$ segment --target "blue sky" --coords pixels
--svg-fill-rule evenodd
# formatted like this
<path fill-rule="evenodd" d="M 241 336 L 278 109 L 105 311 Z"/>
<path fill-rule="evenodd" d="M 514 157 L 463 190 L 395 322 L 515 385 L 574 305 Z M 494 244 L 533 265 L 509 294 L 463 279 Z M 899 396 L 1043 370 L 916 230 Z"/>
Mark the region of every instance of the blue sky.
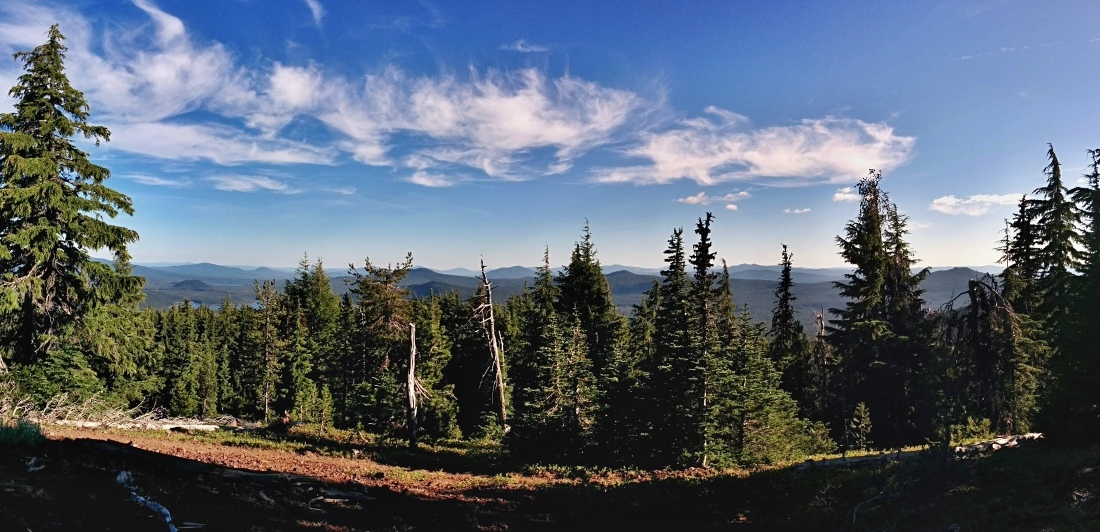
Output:
<path fill-rule="evenodd" d="M 587 218 L 602 262 L 659 267 L 672 228 L 684 227 L 689 239 L 696 219 L 713 210 L 717 254 L 731 263 L 777 263 L 782 242 L 790 246 L 797 267 L 840 266 L 834 239 L 857 211 L 849 188 L 872 167 L 884 171 L 884 187 L 910 221 L 912 249 L 925 265 L 985 265 L 996 261 L 995 243 L 1019 196 L 1043 184 L 1046 145 L 1053 142 L 1071 186 L 1084 171 L 1086 149 L 1100 147 L 1100 32 L 1096 2 L 948 1 L 908 2 L 703 2 L 223 0 L 5 1 L 0 7 L 0 52 L 6 55 L 42 44 L 48 25 L 57 22 L 68 39 L 67 73 L 91 103 L 91 122 L 111 129 L 111 142 L 88 149 L 94 161 L 112 170 L 110 185 L 132 197 L 137 214 L 116 220 L 142 236 L 131 248 L 135 261 L 293 266 L 306 254 L 338 272 L 351 262 L 393 263 L 412 251 L 416 265 L 444 268 L 538 264 L 547 246 L 554 265 L 566 262 Z M 0 58 L 0 85 L 13 86 L 21 65 Z"/>

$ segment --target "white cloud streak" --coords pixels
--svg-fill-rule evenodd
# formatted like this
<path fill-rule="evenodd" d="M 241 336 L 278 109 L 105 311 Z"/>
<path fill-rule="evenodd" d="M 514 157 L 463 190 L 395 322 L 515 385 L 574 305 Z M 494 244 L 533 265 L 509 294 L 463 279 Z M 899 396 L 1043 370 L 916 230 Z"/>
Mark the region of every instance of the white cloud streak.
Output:
<path fill-rule="evenodd" d="M 160 177 L 144 175 L 132 175 L 127 177 L 128 179 L 143 185 L 175 188 L 183 188 L 191 185 L 191 181 L 187 179 L 168 179 Z"/>
<path fill-rule="evenodd" d="M 530 44 L 521 39 L 511 43 L 500 46 L 501 50 L 518 52 L 521 53 L 544 53 L 549 51 L 549 48 L 545 46 Z"/>
<path fill-rule="evenodd" d="M 240 175 L 220 175 L 207 178 L 217 190 L 237 192 L 246 192 L 271 191 L 289 194 L 299 192 L 285 183 L 277 181 L 271 178 L 264 176 Z"/>
<path fill-rule="evenodd" d="M 156 157 L 187 160 L 207 160 L 220 165 L 237 165 L 247 163 L 287 164 L 329 164 L 333 156 L 332 150 L 283 140 L 268 141 L 250 136 L 237 129 L 225 126 L 164 123 L 139 123 L 113 129 L 112 140 L 108 148 Z"/>
<path fill-rule="evenodd" d="M 677 202 L 693 205 L 707 205 L 716 202 L 734 202 L 751 197 L 750 193 L 746 191 L 739 191 L 741 192 L 731 193 L 721 196 L 709 196 L 704 192 L 700 192 L 692 196 L 676 199 Z"/>
<path fill-rule="evenodd" d="M 811 212 L 811 208 L 795 209 L 787 208 L 782 212 L 789 214 L 805 214 Z"/>
<path fill-rule="evenodd" d="M 668 131 L 643 134 L 641 144 L 627 150 L 625 155 L 649 160 L 650 164 L 596 170 L 596 180 L 601 182 L 650 184 L 667 183 L 681 179 L 691 179 L 702 185 L 741 180 L 768 178 L 800 182 L 851 182 L 866 174 L 868 167 L 886 171 L 906 163 L 916 139 L 897 135 L 889 125 L 835 117 L 804 120 L 798 125 L 749 129 L 747 118 L 712 106 L 707 111 L 713 118 L 700 118 L 680 121 L 679 127 Z"/>
<path fill-rule="evenodd" d="M 974 195 L 964 200 L 957 198 L 953 194 L 934 199 L 929 208 L 936 211 L 951 215 L 966 215 L 976 217 L 986 214 L 997 206 L 1016 205 L 1022 196 L 1021 194 L 1005 194 L 1001 195 Z"/>
<path fill-rule="evenodd" d="M 314 21 L 314 23 L 317 27 L 321 27 L 323 19 L 325 15 L 325 9 L 318 0 L 305 0 Z"/>

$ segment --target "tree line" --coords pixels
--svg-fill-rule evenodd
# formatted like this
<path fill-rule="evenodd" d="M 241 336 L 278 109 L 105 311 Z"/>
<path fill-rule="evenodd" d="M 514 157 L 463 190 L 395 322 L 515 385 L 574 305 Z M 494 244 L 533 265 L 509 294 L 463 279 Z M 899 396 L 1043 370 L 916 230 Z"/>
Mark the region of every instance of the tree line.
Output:
<path fill-rule="evenodd" d="M 674 228 L 664 250 L 664 270 L 628 316 L 616 310 L 587 222 L 563 269 L 554 275 L 547 249 L 531 287 L 503 302 L 495 301 L 483 264 L 481 287 L 470 299 L 449 292 L 416 298 L 399 285 L 413 265 L 411 254 L 395 265 L 350 265 L 349 294 L 336 295 L 322 261 L 303 258 L 293 278 L 280 287 L 273 281 L 256 281 L 254 301 L 225 301 L 217 308 L 182 303 L 167 310 L 139 309 L 143 279 L 132 275 L 127 248 L 139 235 L 106 220 L 134 210 L 130 199 L 104 185 L 110 174 L 71 142 L 75 133 L 106 142 L 110 131 L 87 123 L 88 105 L 63 74 L 64 37 L 54 25 L 44 46 L 15 55 L 25 68 L 12 92 L 16 111 L 0 115 L 0 371 L 42 404 L 61 394 L 104 397 L 118 406 L 163 406 L 171 415 L 209 418 L 224 415 L 267 422 L 279 417 L 409 439 L 472 437 L 499 440 L 516 460 L 528 462 L 666 467 L 718 467 L 779 461 L 831 450 L 946 443 L 969 434 L 1046 430 L 1057 439 L 1098 441 L 1097 348 L 1087 339 L 1100 301 L 1100 150 L 1091 150 L 1083 185 L 1068 189 L 1052 146 L 1043 185 L 1021 200 L 999 243 L 1004 273 L 970 281 L 968 289 L 942 308 L 927 308 L 920 285 L 927 275 L 906 241 L 908 221 L 882 187 L 882 175 L 872 170 L 857 186 L 860 207 L 836 239 L 840 256 L 853 269 L 836 287 L 847 303 L 816 317 L 815 331 L 805 332 L 794 308 L 791 250 L 782 245 L 771 323 L 757 322 L 735 300 L 726 263 L 717 259 L 711 236 L 715 218 L 707 212 L 689 234 Z M 92 260 L 96 249 L 113 253 L 113 266 Z"/>

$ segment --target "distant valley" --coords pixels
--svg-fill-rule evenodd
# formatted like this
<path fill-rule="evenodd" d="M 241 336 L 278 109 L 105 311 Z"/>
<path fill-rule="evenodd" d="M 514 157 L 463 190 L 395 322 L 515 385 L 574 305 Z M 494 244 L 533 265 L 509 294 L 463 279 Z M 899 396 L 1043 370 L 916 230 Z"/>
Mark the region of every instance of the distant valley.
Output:
<path fill-rule="evenodd" d="M 250 304 L 255 300 L 254 281 L 273 280 L 281 290 L 286 281 L 295 277 L 294 270 L 274 268 L 244 268 L 202 263 L 196 264 L 161 266 L 136 265 L 133 272 L 146 278 L 146 307 L 167 308 L 185 301 L 218 308 L 228 298 L 235 305 Z M 842 268 L 793 268 L 795 304 L 800 318 L 810 331 L 815 313 L 841 307 L 845 301 L 833 286 L 833 282 L 843 280 L 846 270 Z M 747 305 L 756 319 L 768 321 L 775 299 L 774 293 L 780 272 L 779 266 L 743 264 L 730 267 L 734 298 L 738 306 Z M 426 268 L 413 268 L 402 284 L 417 296 L 455 292 L 468 298 L 476 292 L 478 281 L 474 271 L 461 269 L 438 271 Z M 659 270 L 616 265 L 604 267 L 616 306 L 627 316 L 660 277 Z M 929 308 L 937 308 L 968 287 L 968 281 L 987 274 L 968 267 L 934 269 L 923 285 Z M 487 271 L 488 276 L 493 285 L 495 300 L 501 301 L 533 285 L 535 269 L 526 267 L 515 266 Z M 349 291 L 351 278 L 342 270 L 330 270 L 333 291 L 341 295 Z"/>

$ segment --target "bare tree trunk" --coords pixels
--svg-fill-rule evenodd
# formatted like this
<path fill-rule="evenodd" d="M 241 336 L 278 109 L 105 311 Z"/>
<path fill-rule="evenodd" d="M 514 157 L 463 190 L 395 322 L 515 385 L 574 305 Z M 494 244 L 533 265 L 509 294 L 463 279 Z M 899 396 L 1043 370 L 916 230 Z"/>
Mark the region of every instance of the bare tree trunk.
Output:
<path fill-rule="evenodd" d="M 416 448 L 418 443 L 417 426 L 417 413 L 416 380 L 415 371 L 417 350 L 416 349 L 416 331 L 415 324 L 410 323 L 410 345 L 408 371 L 407 379 L 408 397 L 408 403 L 407 422 L 409 433 L 409 447 Z"/>
<path fill-rule="evenodd" d="M 484 261 L 481 260 L 481 281 L 485 291 L 485 301 L 481 306 L 481 325 L 486 334 L 493 359 L 495 379 L 495 386 L 498 392 L 499 412 L 499 418 L 503 431 L 508 432 L 507 417 L 507 407 L 501 360 L 503 356 L 503 344 L 496 331 L 490 283 L 487 278 Z"/>
<path fill-rule="evenodd" d="M 2 356 L 0 356 L 0 375 L 4 375 L 8 374 L 8 368 L 5 363 Z"/>

